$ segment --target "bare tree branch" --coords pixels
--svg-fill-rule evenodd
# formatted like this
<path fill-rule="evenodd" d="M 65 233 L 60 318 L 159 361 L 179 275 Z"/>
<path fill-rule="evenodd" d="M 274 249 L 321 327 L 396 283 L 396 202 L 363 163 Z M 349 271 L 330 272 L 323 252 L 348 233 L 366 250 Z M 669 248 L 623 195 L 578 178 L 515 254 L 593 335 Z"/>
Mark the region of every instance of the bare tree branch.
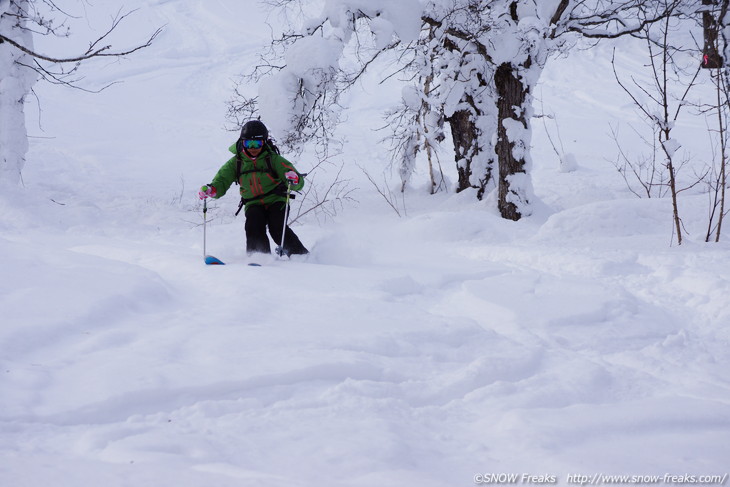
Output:
<path fill-rule="evenodd" d="M 36 52 L 27 48 L 0 33 L 0 40 L 6 42 L 34 58 L 57 64 L 71 63 L 84 61 L 96 57 L 119 57 L 128 55 L 144 48 L 149 47 L 157 36 L 162 32 L 162 28 L 159 28 L 151 35 L 145 43 L 125 51 L 116 51 L 108 52 L 112 47 L 110 44 L 97 49 L 93 49 L 111 30 L 103 36 L 92 43 L 92 48 L 83 55 L 67 58 L 58 58 Z"/>

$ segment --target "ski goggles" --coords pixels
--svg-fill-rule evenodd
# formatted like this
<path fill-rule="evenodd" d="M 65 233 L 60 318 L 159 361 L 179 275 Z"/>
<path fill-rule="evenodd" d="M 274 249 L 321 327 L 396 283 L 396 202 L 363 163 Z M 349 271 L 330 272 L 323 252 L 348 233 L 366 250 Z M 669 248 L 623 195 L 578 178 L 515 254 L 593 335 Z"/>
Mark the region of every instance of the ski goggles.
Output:
<path fill-rule="evenodd" d="M 243 144 L 244 148 L 249 149 L 260 149 L 264 146 L 264 141 L 259 139 L 245 139 L 247 140 L 243 140 Z"/>

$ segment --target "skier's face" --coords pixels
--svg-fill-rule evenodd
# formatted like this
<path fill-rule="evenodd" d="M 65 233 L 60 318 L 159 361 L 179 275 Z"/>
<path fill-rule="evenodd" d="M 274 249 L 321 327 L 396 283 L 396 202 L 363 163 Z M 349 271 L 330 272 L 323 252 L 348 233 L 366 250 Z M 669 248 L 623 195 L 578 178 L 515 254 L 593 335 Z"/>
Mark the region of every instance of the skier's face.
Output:
<path fill-rule="evenodd" d="M 243 146 L 249 155 L 255 158 L 262 152 L 264 143 L 263 140 L 257 139 L 248 139 L 243 141 Z"/>

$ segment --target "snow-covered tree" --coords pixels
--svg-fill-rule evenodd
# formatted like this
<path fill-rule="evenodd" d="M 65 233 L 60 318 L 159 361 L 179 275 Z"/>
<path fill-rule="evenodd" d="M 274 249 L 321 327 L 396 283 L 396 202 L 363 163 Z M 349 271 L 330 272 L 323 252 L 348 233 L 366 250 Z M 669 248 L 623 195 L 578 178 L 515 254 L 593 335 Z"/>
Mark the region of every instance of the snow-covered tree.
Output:
<path fill-rule="evenodd" d="M 717 89 L 717 98 L 712 109 L 717 115 L 717 131 L 719 143 L 719 168 L 713 165 L 710 186 L 710 200 L 709 223 L 705 241 L 710 241 L 713 237 L 716 242 L 720 241 L 724 220 L 728 213 L 727 207 L 728 167 L 730 163 L 730 137 L 728 133 L 728 119 L 730 119 L 730 74 L 730 66 L 727 62 L 730 58 L 730 0 L 703 0 L 701 9 L 704 37 L 702 67 L 714 71 L 712 77 Z"/>
<path fill-rule="evenodd" d="M 315 134 L 325 138 L 338 119 L 340 95 L 352 86 L 373 61 L 387 51 L 396 52 L 406 78 L 413 80 L 405 92 L 404 109 L 413 115 L 398 120 L 409 121 L 407 128 L 399 127 L 403 161 L 402 177 L 409 177 L 418 149 L 431 146 L 442 132 L 440 123 L 449 122 L 459 177 L 457 191 L 476 187 L 479 199 L 491 186 L 498 187 L 498 206 L 503 218 L 516 220 L 531 213 L 532 194 L 530 149 L 533 91 L 550 56 L 568 49 L 578 38 L 611 38 L 636 32 L 667 15 L 661 4 L 652 0 L 394 0 L 326 0 L 320 13 L 277 39 L 263 71 L 259 68 L 257 79 L 267 76 L 258 93 L 258 111 L 291 146 Z M 300 0 L 277 0 L 270 3 L 292 9 Z M 346 49 L 355 50 L 357 62 L 344 62 Z M 249 99 L 246 107 L 256 109 Z"/>
<path fill-rule="evenodd" d="M 31 31 L 26 28 L 26 20 L 22 13 L 27 7 L 27 2 L 1 0 L 0 5 L 0 61 L 0 179 L 15 183 L 19 181 L 28 146 L 24 112 L 23 108 L 26 95 L 29 93 L 37 78 L 36 72 L 23 67 L 31 62 L 31 56 L 18 49 L 13 49 L 8 41 L 10 40 L 33 49 Z"/>
<path fill-rule="evenodd" d="M 90 42 L 88 50 L 70 57 L 50 56 L 34 51 L 33 35 L 52 35 L 64 38 L 70 34 L 63 21 L 58 22 L 56 17 L 68 16 L 51 0 L 0 0 L 0 180 L 17 184 L 20 179 L 28 146 L 24 109 L 24 102 L 36 82 L 41 78 L 56 83 L 75 86 L 74 73 L 84 61 L 97 57 L 116 57 L 123 56 L 150 45 L 160 31 L 155 32 L 145 43 L 123 51 L 114 51 L 111 45 L 101 44 L 127 15 L 119 15 L 114 19 L 110 28 L 104 35 Z"/>

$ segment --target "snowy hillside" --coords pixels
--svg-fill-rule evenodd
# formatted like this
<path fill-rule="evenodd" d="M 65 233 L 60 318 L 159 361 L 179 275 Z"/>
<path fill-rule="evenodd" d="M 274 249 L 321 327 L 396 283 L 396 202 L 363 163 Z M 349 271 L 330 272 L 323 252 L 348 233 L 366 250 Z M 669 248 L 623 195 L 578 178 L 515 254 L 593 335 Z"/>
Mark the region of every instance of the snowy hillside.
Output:
<path fill-rule="evenodd" d="M 388 145 L 381 142 L 382 111 L 401 94 L 396 83 L 376 84 L 376 76 L 351 93 L 349 117 L 338 133 L 346 142 L 331 171 L 343 162 L 356 201 L 345 204 L 334 219 L 306 216 L 294 228 L 313 254 L 286 262 L 271 258 L 261 267 L 248 267 L 242 217 L 232 218 L 238 202 L 233 193 L 212 204 L 206 248 L 229 265 L 204 266 L 202 208 L 195 193 L 216 174 L 237 134 L 226 130 L 225 112 L 235 80 L 269 40 L 266 11 L 252 0 L 133 0 L 124 6 L 141 9 L 128 20 L 126 35 L 145 37 L 163 23 L 166 29 L 151 48 L 125 60 L 95 64 L 84 82 L 92 89 L 123 80 L 97 95 L 40 83 L 27 109 L 31 146 L 21 188 L 4 188 L 0 197 L 0 435 L 0 487 L 114 487 L 469 486 L 494 480 L 489 474 L 518 475 L 520 485 L 546 481 L 560 486 L 601 475 L 657 476 L 646 483 L 673 485 L 672 476 L 693 476 L 715 486 L 728 481 L 730 450 L 730 233 L 718 244 L 704 244 L 708 196 L 686 194 L 681 201 L 688 241 L 672 247 L 671 201 L 633 197 L 610 162 L 617 153 L 608 124 L 637 120 L 612 77 L 608 46 L 550 63 L 539 87 L 537 112 L 556 116 L 534 120 L 534 189 L 541 201 L 534 216 L 515 223 L 500 219 L 492 199 L 479 202 L 470 194 L 428 195 L 417 186 L 408 190 L 405 215 L 398 217 L 357 166 L 362 166 L 379 182 L 390 162 Z M 687 147 L 702 152 L 707 128 L 699 117 L 682 124 Z M 577 160 L 575 171 L 562 170 L 545 129 Z M 103 29 L 116 7 L 94 5 L 90 24 Z M 640 54 L 625 48 L 616 59 L 625 70 L 641 67 Z M 295 164 L 304 173 L 317 164 L 309 150 Z M 452 155 L 445 149 L 440 160 L 453 179 Z M 38 39 L 38 50 L 55 50 L 53 39 Z"/>

